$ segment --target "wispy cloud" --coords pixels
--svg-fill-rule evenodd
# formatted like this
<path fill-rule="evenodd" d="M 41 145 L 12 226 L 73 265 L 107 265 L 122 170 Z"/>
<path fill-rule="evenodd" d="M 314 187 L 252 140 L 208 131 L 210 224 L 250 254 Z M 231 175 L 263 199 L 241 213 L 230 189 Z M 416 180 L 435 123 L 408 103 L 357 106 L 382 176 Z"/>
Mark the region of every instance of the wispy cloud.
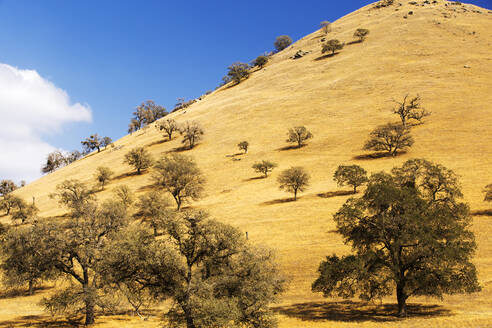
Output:
<path fill-rule="evenodd" d="M 47 153 L 56 148 L 42 140 L 44 135 L 59 133 L 63 125 L 70 122 L 90 122 L 92 118 L 90 106 L 77 103 L 71 105 L 69 95 L 63 90 L 41 76 L 34 70 L 24 70 L 5 64 L 0 63 L 0 178 L 9 178 L 17 180 L 23 179 L 29 181 L 39 177 L 40 167 Z"/>

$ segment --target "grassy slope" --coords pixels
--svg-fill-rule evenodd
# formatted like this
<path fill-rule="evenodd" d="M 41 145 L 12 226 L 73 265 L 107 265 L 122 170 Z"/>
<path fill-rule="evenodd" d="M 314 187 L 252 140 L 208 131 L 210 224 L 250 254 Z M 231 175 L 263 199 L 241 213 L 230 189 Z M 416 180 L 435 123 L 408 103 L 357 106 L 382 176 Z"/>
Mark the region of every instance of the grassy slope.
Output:
<path fill-rule="evenodd" d="M 205 208 L 215 217 L 249 232 L 250 240 L 276 249 L 283 269 L 291 278 L 290 288 L 283 299 L 284 315 L 280 315 L 281 327 L 380 327 L 445 327 L 454 326 L 475 327 L 492 325 L 492 250 L 490 217 L 476 217 L 474 227 L 479 247 L 475 261 L 484 290 L 478 295 L 449 297 L 443 302 L 424 298 L 409 301 L 440 305 L 452 312 L 451 316 L 382 323 L 360 318 L 360 322 L 345 322 L 357 317 L 339 314 L 351 311 L 349 304 L 339 304 L 332 309 L 320 308 L 321 297 L 310 292 L 310 285 L 315 277 L 318 264 L 327 254 L 349 252 L 339 236 L 331 232 L 335 227 L 331 216 L 349 196 L 322 198 L 317 194 L 340 190 L 331 177 L 338 164 L 357 163 L 371 172 L 389 169 L 410 158 L 421 157 L 442 163 L 460 175 L 465 197 L 474 210 L 488 208 L 482 201 L 481 187 L 492 182 L 489 159 L 492 153 L 489 113 L 492 100 L 492 16 L 487 10 L 472 6 L 444 5 L 444 0 L 432 5 L 416 6 L 406 4 L 380 9 L 363 8 L 336 21 L 328 37 L 350 42 L 355 28 L 369 28 L 370 34 L 364 43 L 349 44 L 333 58 L 320 58 L 320 30 L 308 35 L 274 57 L 268 65 L 237 86 L 218 90 L 186 110 L 171 114 L 177 121 L 198 120 L 207 133 L 198 147 L 186 153 L 193 156 L 207 176 L 207 197 L 192 205 Z M 43 217 L 64 213 L 48 195 L 60 182 L 68 178 L 76 178 L 92 184 L 94 171 L 100 165 L 111 166 L 118 176 L 99 197 L 109 197 L 109 190 L 120 184 L 126 184 L 137 192 L 145 191 L 150 183 L 149 175 L 125 177 L 131 168 L 121 163 L 125 152 L 135 146 L 147 146 L 155 158 L 180 146 L 179 139 L 160 144 L 162 137 L 152 126 L 115 142 L 123 149 L 94 154 L 54 173 L 46 176 L 19 190 L 18 194 L 28 200 L 34 195 Z M 369 132 L 378 124 L 398 119 L 390 114 L 392 98 L 401 99 L 407 93 L 420 93 L 426 108 L 432 112 L 425 125 L 414 128 L 415 145 L 408 153 L 394 159 L 354 160 L 354 156 L 362 154 L 361 148 Z M 296 202 L 275 202 L 291 196 L 277 189 L 276 177 L 280 171 L 294 165 L 304 166 L 312 176 L 311 188 Z M 6 320 L 39 312 L 40 308 L 33 304 L 40 296 L 0 300 L 0 316 Z M 315 134 L 308 146 L 298 150 L 284 150 L 286 129 L 295 125 L 305 125 Z M 249 179 L 256 176 L 250 166 L 262 158 L 274 161 L 280 165 L 268 179 Z M 248 139 L 251 148 L 247 155 L 236 156 L 238 162 L 227 156 L 237 153 L 236 143 Z M 289 59 L 298 49 L 312 52 L 300 59 Z M 102 326 L 112 327 L 111 319 L 103 319 Z M 403 18 L 411 10 L 413 15 Z"/>

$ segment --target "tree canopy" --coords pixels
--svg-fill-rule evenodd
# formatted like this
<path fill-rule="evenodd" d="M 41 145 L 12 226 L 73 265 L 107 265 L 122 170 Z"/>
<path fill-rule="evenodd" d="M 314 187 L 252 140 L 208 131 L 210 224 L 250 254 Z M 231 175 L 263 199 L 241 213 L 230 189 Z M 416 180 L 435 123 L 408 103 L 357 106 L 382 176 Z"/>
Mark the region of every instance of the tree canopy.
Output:
<path fill-rule="evenodd" d="M 354 194 L 357 192 L 357 187 L 362 185 L 368 181 L 367 172 L 361 167 L 357 165 L 340 165 L 337 169 L 335 173 L 333 178 L 339 186 L 343 186 L 346 184 L 352 186 Z"/>
<path fill-rule="evenodd" d="M 288 169 L 283 171 L 282 171 L 278 178 L 279 187 L 283 190 L 294 193 L 294 200 L 297 200 L 297 193 L 305 191 L 305 190 L 309 185 L 310 175 L 301 167 L 292 167 Z"/>

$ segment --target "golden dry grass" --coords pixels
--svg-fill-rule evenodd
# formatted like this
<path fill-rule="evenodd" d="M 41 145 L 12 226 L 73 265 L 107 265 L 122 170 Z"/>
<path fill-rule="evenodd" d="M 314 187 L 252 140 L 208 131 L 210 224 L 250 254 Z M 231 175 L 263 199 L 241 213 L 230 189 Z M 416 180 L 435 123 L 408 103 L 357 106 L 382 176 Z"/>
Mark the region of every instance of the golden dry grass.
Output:
<path fill-rule="evenodd" d="M 405 2 L 377 10 L 367 6 L 334 22 L 327 39 L 334 38 L 350 43 L 354 30 L 360 27 L 370 29 L 366 42 L 349 44 L 338 54 L 332 57 L 321 56 L 320 45 L 321 31 L 314 32 L 273 57 L 268 65 L 237 86 L 220 89 L 185 110 L 170 115 L 178 121 L 197 120 L 206 130 L 205 138 L 195 149 L 183 153 L 193 156 L 207 177 L 207 196 L 193 206 L 207 209 L 216 218 L 247 231 L 252 242 L 269 246 L 277 251 L 282 269 L 292 281 L 278 308 L 281 327 L 491 327 L 492 321 L 492 217 L 475 216 L 473 229 L 479 246 L 475 260 L 483 290 L 480 294 L 448 297 L 443 301 L 425 298 L 410 299 L 418 313 L 406 320 L 396 320 L 388 315 L 388 307 L 375 308 L 322 298 L 309 290 L 319 263 L 327 254 L 349 252 L 337 234 L 333 233 L 335 226 L 331 216 L 349 196 L 326 194 L 340 190 L 331 178 L 338 164 L 357 163 L 371 172 L 389 169 L 410 158 L 421 157 L 444 164 L 460 175 L 465 198 L 473 210 L 484 210 L 492 206 L 483 202 L 481 191 L 484 185 L 492 182 L 490 117 L 492 98 L 492 14 L 484 9 L 469 5 L 446 5 L 446 1 L 416 7 Z M 93 174 L 98 166 L 110 166 L 119 178 L 112 181 L 99 198 L 109 197 L 111 189 L 124 183 L 137 192 L 144 192 L 150 183 L 149 174 L 125 176 L 132 169 L 122 163 L 124 154 L 133 147 L 145 145 L 156 158 L 179 147 L 181 141 L 159 142 L 164 137 L 151 125 L 148 129 L 123 137 L 114 144 L 123 148 L 117 151 L 107 150 L 87 157 L 40 179 L 19 190 L 17 194 L 28 200 L 34 195 L 42 216 L 60 215 L 64 210 L 48 197 L 57 184 L 68 178 L 75 178 L 94 185 Z M 390 114 L 393 99 L 400 99 L 407 93 L 420 94 L 426 109 L 433 113 L 424 124 L 413 129 L 416 144 L 408 153 L 395 158 L 355 160 L 369 132 L 377 125 L 398 118 Z M 34 297 L 0 298 L 0 327 L 19 326 L 27 322 L 36 322 L 36 318 L 24 317 L 42 315 L 42 310 L 36 303 L 47 290 Z M 277 189 L 276 177 L 280 171 L 293 165 L 306 167 L 312 177 L 311 187 L 295 202 L 282 201 L 291 196 Z M 287 129 L 295 125 L 306 125 L 315 135 L 305 148 L 284 151 Z M 144 322 L 134 317 L 98 317 L 98 327 L 156 326 L 157 318 Z M 251 179 L 257 176 L 250 167 L 262 158 L 277 162 L 280 166 L 266 179 Z M 250 149 L 247 155 L 228 156 L 239 152 L 235 145 L 242 140 L 249 140 Z M 300 59 L 289 59 L 299 49 L 312 52 Z M 384 304 L 393 303 L 393 298 L 387 298 Z"/>

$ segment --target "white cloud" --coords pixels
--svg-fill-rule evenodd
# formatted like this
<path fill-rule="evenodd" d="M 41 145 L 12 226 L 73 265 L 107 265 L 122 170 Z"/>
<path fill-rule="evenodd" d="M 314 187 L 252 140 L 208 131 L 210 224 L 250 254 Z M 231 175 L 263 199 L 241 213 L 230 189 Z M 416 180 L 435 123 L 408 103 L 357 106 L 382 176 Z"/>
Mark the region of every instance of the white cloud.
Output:
<path fill-rule="evenodd" d="M 5 178 L 32 181 L 40 176 L 40 168 L 47 154 L 56 148 L 42 140 L 43 136 L 59 133 L 63 124 L 71 122 L 90 122 L 92 118 L 90 107 L 79 103 L 71 104 L 67 93 L 39 75 L 35 70 L 22 70 L 0 62 L 0 179 Z"/>

